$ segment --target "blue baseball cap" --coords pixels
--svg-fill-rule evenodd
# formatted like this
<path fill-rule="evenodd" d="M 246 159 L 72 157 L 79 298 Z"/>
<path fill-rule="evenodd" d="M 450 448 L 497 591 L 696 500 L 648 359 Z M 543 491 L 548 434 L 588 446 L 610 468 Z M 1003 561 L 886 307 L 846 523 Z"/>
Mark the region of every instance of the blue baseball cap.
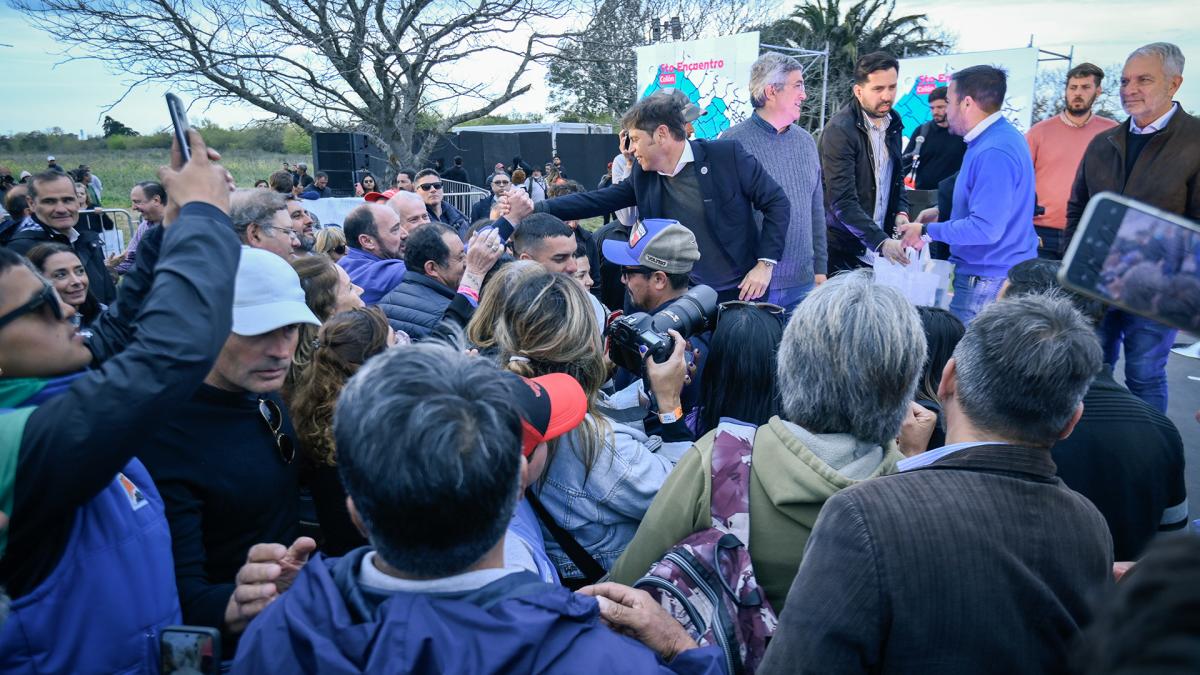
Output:
<path fill-rule="evenodd" d="M 695 262 L 701 258 L 695 236 L 690 230 L 674 219 L 646 219 L 635 224 L 631 231 L 629 241 L 608 240 L 603 243 L 602 251 L 606 259 L 618 265 L 627 267 L 636 266 L 671 274 L 690 273 Z"/>

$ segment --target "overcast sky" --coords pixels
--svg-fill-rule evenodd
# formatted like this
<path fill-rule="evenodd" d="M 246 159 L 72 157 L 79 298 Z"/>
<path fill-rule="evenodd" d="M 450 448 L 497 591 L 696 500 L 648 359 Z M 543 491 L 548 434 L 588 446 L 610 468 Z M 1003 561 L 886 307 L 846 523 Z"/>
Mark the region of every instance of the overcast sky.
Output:
<path fill-rule="evenodd" d="M 957 52 L 1026 47 L 1032 33 L 1034 46 L 1064 53 L 1074 46 L 1076 62 L 1091 61 L 1103 67 L 1121 62 L 1131 50 L 1149 41 L 1162 40 L 1177 43 L 1191 62 L 1177 100 L 1192 111 L 1200 111 L 1200 19 L 1195 0 L 1160 0 L 1143 3 L 1111 0 L 1068 2 L 1017 0 L 898 0 L 898 14 L 922 13 L 957 36 Z M 99 134 L 103 109 L 123 94 L 122 78 L 97 61 L 79 60 L 61 64 L 53 38 L 32 28 L 19 13 L 0 4 L 0 41 L 14 46 L 0 46 L 0 72 L 4 73 L 8 103 L 3 109 L 0 133 L 45 129 L 56 125 L 74 133 Z M 132 93 L 109 114 L 141 132 L 153 132 L 168 123 L 162 97 L 166 86 L 145 86 Z M 256 109 L 223 106 L 209 109 L 193 108 L 192 117 L 206 117 L 225 125 L 240 125 L 252 117 L 266 117 Z M 527 76 L 534 89 L 502 111 L 542 112 L 548 93 L 541 70 Z M 495 80 L 508 74 L 498 70 Z"/>

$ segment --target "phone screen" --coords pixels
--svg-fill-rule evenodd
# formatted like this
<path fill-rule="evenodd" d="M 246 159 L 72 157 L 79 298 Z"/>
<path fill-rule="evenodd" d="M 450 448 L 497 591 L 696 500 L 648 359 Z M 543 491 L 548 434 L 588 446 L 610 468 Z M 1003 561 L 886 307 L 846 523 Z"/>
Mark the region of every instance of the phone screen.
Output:
<path fill-rule="evenodd" d="M 182 157 L 185 162 L 190 161 L 191 155 L 187 132 L 190 127 L 182 101 L 172 93 L 166 93 L 166 99 L 175 137 L 181 150 Z"/>
<path fill-rule="evenodd" d="M 1191 331 L 1200 330 L 1200 233 L 1152 213 L 1111 200 L 1096 211 L 1096 216 L 1105 218 L 1100 231 L 1116 230 L 1108 250 L 1093 281 L 1093 289 L 1100 297 L 1137 312 L 1158 318 L 1163 322 Z"/>
<path fill-rule="evenodd" d="M 160 637 L 160 670 L 163 675 L 186 674 L 190 675 L 218 673 L 221 656 L 215 630 L 198 627 L 194 631 L 181 627 L 171 627 L 164 630 Z"/>

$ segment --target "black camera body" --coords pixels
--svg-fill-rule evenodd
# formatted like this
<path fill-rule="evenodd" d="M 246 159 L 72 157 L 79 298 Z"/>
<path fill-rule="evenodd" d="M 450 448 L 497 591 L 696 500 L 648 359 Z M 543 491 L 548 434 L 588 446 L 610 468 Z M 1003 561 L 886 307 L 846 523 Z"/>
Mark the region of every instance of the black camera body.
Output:
<path fill-rule="evenodd" d="M 607 334 L 611 341 L 610 357 L 615 364 L 633 373 L 639 373 L 642 369 L 641 347 L 645 347 L 648 354 L 659 363 L 665 362 L 674 350 L 674 341 L 667 331 L 674 328 L 684 339 L 710 329 L 715 323 L 717 312 L 717 294 L 710 286 L 700 285 L 692 288 L 661 311 L 653 315 L 643 312 L 626 315 L 612 322 L 607 329 Z"/>

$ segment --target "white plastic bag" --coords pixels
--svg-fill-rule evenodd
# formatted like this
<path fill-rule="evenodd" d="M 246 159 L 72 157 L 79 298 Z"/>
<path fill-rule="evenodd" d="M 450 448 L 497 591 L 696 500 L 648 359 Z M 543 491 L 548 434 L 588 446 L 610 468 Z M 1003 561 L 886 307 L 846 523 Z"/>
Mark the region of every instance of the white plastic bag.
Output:
<path fill-rule="evenodd" d="M 912 248 L 906 248 L 910 263 L 906 266 L 894 263 L 882 256 L 877 256 L 874 262 L 874 283 L 898 289 L 914 306 L 948 307 L 950 280 L 953 269 L 953 265 L 945 261 L 931 259 L 928 245 L 919 252 Z"/>

